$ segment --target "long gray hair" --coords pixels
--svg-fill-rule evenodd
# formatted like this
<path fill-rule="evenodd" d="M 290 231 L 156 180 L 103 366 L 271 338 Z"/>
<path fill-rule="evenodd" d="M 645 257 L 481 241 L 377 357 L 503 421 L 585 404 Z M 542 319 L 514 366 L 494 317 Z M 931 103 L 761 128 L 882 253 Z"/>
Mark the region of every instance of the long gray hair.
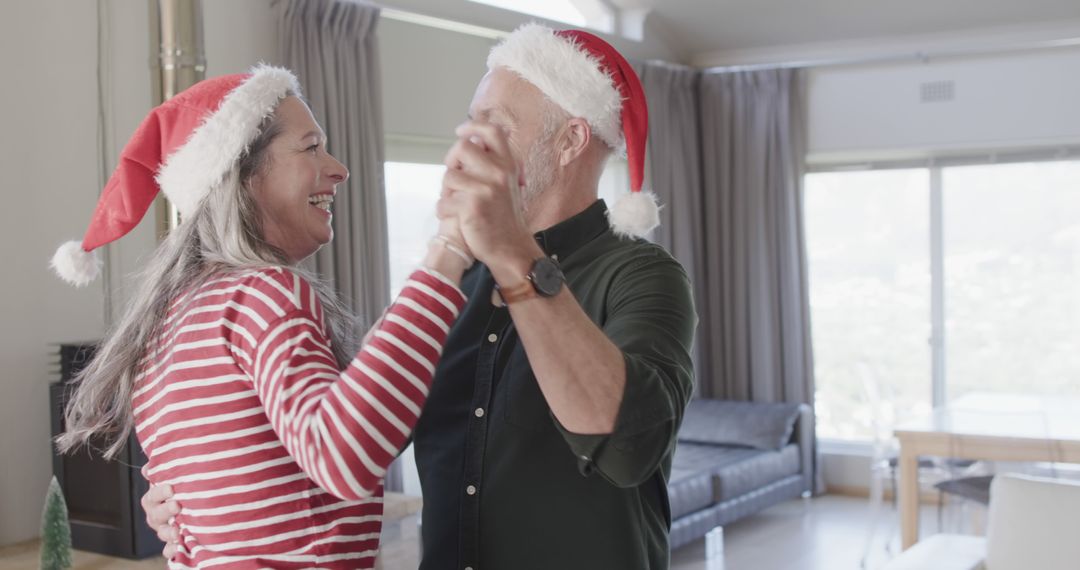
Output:
<path fill-rule="evenodd" d="M 251 181 L 268 168 L 270 143 L 281 133 L 282 127 L 272 114 L 260 125 L 260 133 L 217 188 L 212 189 L 193 214 L 169 234 L 156 249 L 146 267 L 140 272 L 133 297 L 123 316 L 109 332 L 86 367 L 74 379 L 76 387 L 65 411 L 65 432 L 56 439 L 57 448 L 63 453 L 90 441 L 104 446 L 105 457 L 112 457 L 122 450 L 133 427 L 132 398 L 136 376 L 154 354 L 149 353 L 173 303 L 184 294 L 217 275 L 242 268 L 255 268 L 289 264 L 283 252 L 264 240 L 259 209 L 251 191 Z M 355 319 L 330 288 L 318 279 L 293 266 L 311 282 L 321 301 L 330 330 L 332 348 L 339 367 L 344 368 L 351 359 L 356 342 Z"/>

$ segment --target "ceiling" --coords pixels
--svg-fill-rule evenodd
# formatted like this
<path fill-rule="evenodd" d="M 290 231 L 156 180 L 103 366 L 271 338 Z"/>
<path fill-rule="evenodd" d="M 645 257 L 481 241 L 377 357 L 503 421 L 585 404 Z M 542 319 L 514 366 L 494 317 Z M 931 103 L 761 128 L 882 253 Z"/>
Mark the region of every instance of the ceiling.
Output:
<path fill-rule="evenodd" d="M 659 59 L 703 67 L 784 61 L 869 56 L 877 53 L 945 52 L 1016 45 L 1080 39 L 1080 0 L 567 0 L 584 12 L 608 5 L 620 7 L 624 23 L 645 13 L 642 41 L 609 35 L 610 39 L 626 56 L 639 59 Z M 469 0 L 378 0 L 379 4 L 407 13 L 475 26 L 504 33 L 536 17 L 514 10 Z M 529 2 L 544 4 L 551 0 L 512 0 L 513 5 Z"/>
<path fill-rule="evenodd" d="M 628 8 L 651 7 L 649 26 L 660 31 L 672 48 L 688 57 L 714 52 L 741 50 L 778 46 L 888 37 L 922 35 L 1067 21 L 1080 22 L 1080 0 L 907 0 L 902 2 L 878 0 L 611 0 L 613 4 Z"/>

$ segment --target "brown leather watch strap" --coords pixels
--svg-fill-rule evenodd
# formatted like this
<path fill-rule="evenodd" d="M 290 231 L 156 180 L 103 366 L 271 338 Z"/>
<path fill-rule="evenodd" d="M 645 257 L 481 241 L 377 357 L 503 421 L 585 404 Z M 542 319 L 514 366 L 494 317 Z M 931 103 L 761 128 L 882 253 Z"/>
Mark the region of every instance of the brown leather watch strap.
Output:
<path fill-rule="evenodd" d="M 527 279 L 518 284 L 510 287 L 501 287 L 496 285 L 495 291 L 502 301 L 502 305 L 509 305 L 518 302 L 538 297 L 540 296 L 531 282 Z"/>

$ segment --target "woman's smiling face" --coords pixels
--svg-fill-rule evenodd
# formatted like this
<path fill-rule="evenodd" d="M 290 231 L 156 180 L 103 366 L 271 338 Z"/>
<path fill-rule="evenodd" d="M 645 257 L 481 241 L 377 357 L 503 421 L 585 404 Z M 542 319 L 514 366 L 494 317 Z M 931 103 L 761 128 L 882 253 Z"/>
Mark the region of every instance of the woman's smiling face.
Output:
<path fill-rule="evenodd" d="M 267 242 L 284 252 L 290 263 L 296 263 L 311 255 L 333 238 L 331 210 L 337 186 L 349 177 L 348 169 L 326 151 L 324 134 L 306 104 L 298 98 L 290 96 L 282 100 L 275 111 L 275 120 L 281 130 L 267 148 L 267 162 L 250 181 L 250 189 L 260 212 L 263 237 Z"/>

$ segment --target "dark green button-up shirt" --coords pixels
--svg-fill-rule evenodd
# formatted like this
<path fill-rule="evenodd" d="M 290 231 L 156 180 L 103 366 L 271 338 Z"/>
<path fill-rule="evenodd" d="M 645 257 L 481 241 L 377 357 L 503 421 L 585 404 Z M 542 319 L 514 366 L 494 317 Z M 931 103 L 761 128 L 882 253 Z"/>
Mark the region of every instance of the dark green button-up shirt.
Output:
<path fill-rule="evenodd" d="M 583 212 L 535 236 L 545 252 L 560 261 L 569 288 L 587 314 L 623 353 L 626 364 L 626 386 L 614 433 L 607 435 L 581 435 L 568 432 L 554 418 L 541 392 L 507 309 L 491 305 L 493 280 L 487 268 L 477 264 L 464 276 L 462 288 L 470 299 L 450 333 L 427 403 L 415 431 L 414 444 L 424 498 L 422 520 L 423 570 L 606 570 L 667 569 L 669 558 L 667 537 L 671 522 L 666 486 L 678 427 L 692 392 L 693 374 L 690 352 L 696 320 L 690 284 L 684 270 L 664 249 L 646 241 L 618 237 L 610 230 L 603 201 L 598 201 Z"/>

